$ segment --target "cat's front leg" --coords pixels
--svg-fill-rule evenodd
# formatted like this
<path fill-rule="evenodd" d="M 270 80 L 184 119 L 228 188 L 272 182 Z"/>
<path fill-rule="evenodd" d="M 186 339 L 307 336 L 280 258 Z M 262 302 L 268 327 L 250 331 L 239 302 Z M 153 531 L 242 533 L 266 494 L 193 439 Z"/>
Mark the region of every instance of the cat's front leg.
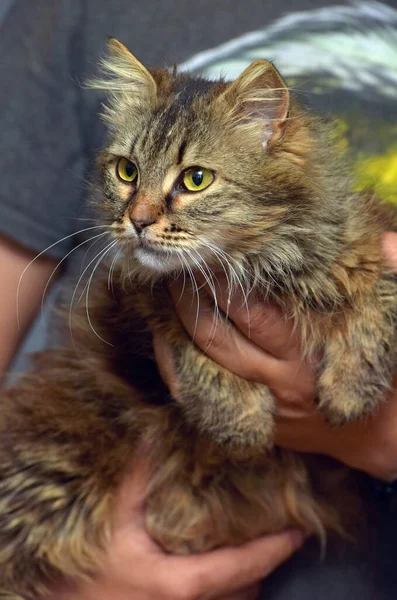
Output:
<path fill-rule="evenodd" d="M 94 574 L 101 562 L 103 550 L 109 538 L 113 495 L 124 473 L 126 457 L 131 455 L 124 428 L 114 417 L 120 414 L 117 405 L 118 392 L 123 393 L 115 378 L 107 378 L 103 368 L 99 371 L 78 353 L 75 358 L 59 353 L 59 362 L 55 353 L 47 353 L 53 365 L 41 372 L 26 376 L 17 386 L 0 394 L 1 409 L 0 420 L 0 590 L 0 598 L 36 600 L 46 595 L 53 584 L 66 576 L 75 577 Z"/>
<path fill-rule="evenodd" d="M 386 396 L 391 387 L 394 372 L 397 366 L 397 307 L 395 299 L 397 295 L 397 285 L 393 282 L 380 283 L 380 293 L 347 314 L 343 325 L 331 331 L 324 348 L 324 354 L 318 382 L 319 407 L 325 414 L 330 423 L 337 426 L 373 413 Z"/>
<path fill-rule="evenodd" d="M 173 354 L 178 384 L 177 387 L 176 400 L 182 407 L 186 419 L 201 431 L 208 434 L 218 444 L 224 447 L 229 454 L 236 456 L 261 453 L 273 443 L 274 423 L 273 414 L 275 402 L 273 395 L 266 386 L 243 379 L 223 368 L 207 356 L 187 338 L 186 343 L 180 342 L 173 346 Z"/>

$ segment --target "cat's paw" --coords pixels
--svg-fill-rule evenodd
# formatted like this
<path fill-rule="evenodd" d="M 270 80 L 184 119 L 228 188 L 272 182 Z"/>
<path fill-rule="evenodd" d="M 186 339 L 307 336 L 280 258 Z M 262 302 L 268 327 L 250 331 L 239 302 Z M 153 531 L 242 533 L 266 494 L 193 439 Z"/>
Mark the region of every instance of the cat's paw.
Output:
<path fill-rule="evenodd" d="M 273 445 L 274 433 L 274 413 L 275 399 L 271 392 L 265 385 L 248 381 L 226 370 L 199 351 L 192 343 L 174 346 L 173 351 L 178 384 L 174 398 L 181 408 L 185 420 L 197 430 L 221 447 L 230 458 L 245 458 L 261 454 Z"/>
<path fill-rule="evenodd" d="M 334 427 L 341 427 L 350 422 L 358 420 L 366 415 L 359 397 L 352 398 L 350 395 L 350 403 L 347 405 L 345 397 L 328 390 L 322 390 L 318 395 L 317 401 L 319 409 L 329 424 Z"/>
<path fill-rule="evenodd" d="M 274 397 L 266 386 L 246 381 L 228 373 L 227 376 L 220 377 L 213 381 L 211 386 L 206 389 L 200 390 L 200 395 L 194 394 L 188 388 L 182 397 L 182 402 L 185 418 L 200 431 L 208 436 L 232 458 L 243 459 L 262 454 L 265 450 L 272 447 L 274 438 Z"/>
<path fill-rule="evenodd" d="M 255 408 L 247 408 L 238 415 L 224 413 L 224 421 L 221 428 L 217 426 L 209 428 L 207 431 L 217 444 L 221 446 L 229 457 L 237 459 L 247 459 L 261 454 L 265 451 L 273 446 L 275 429 L 273 416 L 267 404 L 265 404 Z"/>
<path fill-rule="evenodd" d="M 386 390 L 385 386 L 376 385 L 375 383 L 365 385 L 363 380 L 359 381 L 355 378 L 350 378 L 345 375 L 344 379 L 341 377 L 335 380 L 331 383 L 327 377 L 320 377 L 318 388 L 318 408 L 324 415 L 328 423 L 335 427 L 339 427 L 351 422 L 358 420 L 374 413 L 376 409 L 385 397 Z"/>

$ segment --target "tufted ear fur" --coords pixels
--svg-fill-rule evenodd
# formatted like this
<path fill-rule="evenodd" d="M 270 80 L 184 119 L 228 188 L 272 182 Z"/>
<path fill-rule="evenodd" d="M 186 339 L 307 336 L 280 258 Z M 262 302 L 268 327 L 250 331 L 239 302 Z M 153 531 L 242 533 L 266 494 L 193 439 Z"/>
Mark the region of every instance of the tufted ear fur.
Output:
<path fill-rule="evenodd" d="M 135 106 L 140 105 L 144 107 L 149 105 L 157 98 L 157 86 L 154 79 L 146 67 L 142 65 L 128 49 L 120 42 L 114 38 L 109 38 L 108 43 L 108 55 L 101 60 L 100 65 L 101 75 L 97 78 L 91 79 L 87 84 L 88 88 L 106 91 L 110 101 L 110 105 L 106 107 L 104 116 L 106 120 L 112 121 L 115 117 L 115 112 L 122 106 L 131 105 Z"/>
<path fill-rule="evenodd" d="M 257 60 L 247 67 L 243 72 L 220 96 L 219 101 L 223 103 L 230 118 L 238 125 L 259 128 L 261 133 L 261 141 L 264 148 L 276 142 L 282 136 L 289 110 L 289 92 L 287 87 L 277 70 L 270 62 L 263 60 Z"/>
<path fill-rule="evenodd" d="M 108 77 L 94 79 L 89 86 L 98 89 L 102 89 L 113 92 L 131 92 L 139 95 L 145 94 L 152 95 L 156 93 L 156 84 L 151 74 L 135 57 L 123 44 L 114 38 L 109 38 L 108 43 L 108 56 L 102 59 L 100 65 L 102 74 Z"/>

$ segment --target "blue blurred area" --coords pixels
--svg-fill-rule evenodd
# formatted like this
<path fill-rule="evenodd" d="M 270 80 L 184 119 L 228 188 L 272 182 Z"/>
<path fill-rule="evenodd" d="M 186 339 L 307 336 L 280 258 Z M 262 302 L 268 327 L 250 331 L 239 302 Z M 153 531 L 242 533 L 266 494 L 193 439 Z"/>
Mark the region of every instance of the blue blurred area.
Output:
<path fill-rule="evenodd" d="M 19 352 L 14 361 L 8 380 L 11 383 L 17 376 L 17 374 L 26 371 L 28 364 L 27 354 L 43 349 L 45 345 L 45 325 L 48 312 L 48 308 L 46 306 L 43 317 L 37 319 L 27 336 L 24 343 L 21 347 Z M 11 6 L 14 2 L 14 0 L 0 0 L 0 23 L 2 22 Z"/>
<path fill-rule="evenodd" d="M 1 0 L 0 3 L 0 24 L 3 19 L 5 15 L 9 9 L 14 0 Z"/>

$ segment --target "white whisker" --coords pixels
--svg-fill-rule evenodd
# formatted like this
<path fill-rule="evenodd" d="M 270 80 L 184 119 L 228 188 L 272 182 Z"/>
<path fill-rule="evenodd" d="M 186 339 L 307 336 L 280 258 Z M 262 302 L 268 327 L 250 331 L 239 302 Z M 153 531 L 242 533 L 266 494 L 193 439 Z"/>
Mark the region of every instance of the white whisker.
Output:
<path fill-rule="evenodd" d="M 237 285 L 241 292 L 244 300 L 241 307 L 245 306 L 247 313 L 247 317 L 248 337 L 250 337 L 250 316 L 248 302 L 248 296 L 251 290 L 246 291 L 235 268 L 233 266 L 231 261 L 236 262 L 234 258 L 220 248 L 206 241 L 206 246 L 213 251 L 216 256 L 223 258 L 229 270 L 232 284 L 230 294 L 232 293 L 234 285 L 238 284 Z M 245 270 L 243 266 L 238 265 L 240 269 L 243 268 L 243 273 Z"/>
<path fill-rule="evenodd" d="M 88 284 L 88 280 L 87 280 L 79 297 L 76 303 L 77 306 L 81 301 L 86 291 L 87 286 Z M 95 258 L 99 256 L 101 252 L 105 250 L 108 246 L 109 243 L 106 239 L 105 243 L 96 255 L 93 260 L 95 260 Z M 93 261 L 90 263 L 91 265 Z"/>
<path fill-rule="evenodd" d="M 81 260 L 80 272 L 81 272 L 81 268 L 82 270 L 86 261 L 87 255 L 89 255 L 91 251 L 97 242 L 101 240 L 97 239 L 93 241 L 92 242 L 86 250 L 82 259 Z M 91 240 L 93 239 L 92 237 Z"/>
<path fill-rule="evenodd" d="M 43 319 L 43 314 L 45 298 L 48 288 L 53 277 L 60 266 L 72 253 L 80 247 L 96 238 L 97 239 L 106 235 L 109 232 L 103 232 L 82 242 L 73 248 L 59 261 L 54 269 L 50 275 L 48 279 L 42 295 L 41 306 L 41 314 Z"/>
<path fill-rule="evenodd" d="M 46 252 L 60 243 L 74 236 L 94 229 L 101 228 L 109 228 L 109 225 L 101 225 L 97 226 L 94 226 L 79 230 L 62 238 L 50 245 L 34 257 L 28 264 L 24 269 L 19 279 L 16 295 L 16 309 L 17 323 L 18 329 L 20 329 L 19 308 L 19 300 L 21 283 L 24 276 L 29 267 L 39 258 L 45 254 Z"/>
<path fill-rule="evenodd" d="M 82 279 L 89 268 L 99 256 L 107 250 L 113 244 L 117 242 L 112 241 L 108 246 L 100 250 L 88 264 L 83 271 L 80 276 L 75 286 L 71 300 L 70 304 L 69 315 L 69 329 L 71 337 L 73 344 L 72 323 L 72 315 L 74 304 L 75 297 L 79 286 Z M 84 286 L 83 292 L 78 301 L 78 303 L 80 302 L 84 293 L 86 286 Z"/>
<path fill-rule="evenodd" d="M 93 332 L 98 338 L 109 346 L 114 346 L 112 344 L 100 336 L 95 329 L 91 321 L 89 310 L 89 296 L 90 286 L 95 272 L 97 268 L 102 261 L 109 252 L 119 241 L 115 240 L 108 246 L 106 248 L 101 255 L 95 265 L 89 278 L 87 287 L 86 296 L 86 311 L 87 317 L 90 327 Z"/>
<path fill-rule="evenodd" d="M 182 298 L 185 291 L 186 283 L 186 274 L 185 272 L 183 260 L 180 254 L 178 252 L 177 256 L 181 264 L 181 271 L 183 275 L 183 283 L 182 290 L 178 299 L 176 305 L 177 307 Z M 176 275 L 175 280 L 177 277 Z"/>
<path fill-rule="evenodd" d="M 112 290 L 112 294 L 114 297 L 113 281 L 112 279 L 117 260 L 119 256 L 122 251 L 122 248 L 120 248 L 114 257 L 110 266 L 108 276 L 108 290 Z"/>
<path fill-rule="evenodd" d="M 214 278 L 215 275 L 209 267 L 198 251 L 194 251 L 199 255 L 199 261 L 195 261 L 193 254 L 194 250 L 189 252 L 189 256 L 196 265 L 199 270 L 203 276 L 206 282 L 209 287 L 212 294 L 214 303 L 213 318 L 210 332 L 208 337 L 209 341 L 204 350 L 204 354 L 206 353 L 212 342 L 215 334 L 218 322 L 220 318 L 220 314 Z"/>
<path fill-rule="evenodd" d="M 182 258 L 192 283 L 193 289 L 193 300 L 194 298 L 194 293 L 198 294 L 197 295 L 197 300 L 196 317 L 194 330 L 192 338 L 194 340 L 197 330 L 199 316 L 200 304 L 199 288 L 196 281 L 194 274 L 190 266 L 187 261 L 181 253 L 181 258 Z"/>

